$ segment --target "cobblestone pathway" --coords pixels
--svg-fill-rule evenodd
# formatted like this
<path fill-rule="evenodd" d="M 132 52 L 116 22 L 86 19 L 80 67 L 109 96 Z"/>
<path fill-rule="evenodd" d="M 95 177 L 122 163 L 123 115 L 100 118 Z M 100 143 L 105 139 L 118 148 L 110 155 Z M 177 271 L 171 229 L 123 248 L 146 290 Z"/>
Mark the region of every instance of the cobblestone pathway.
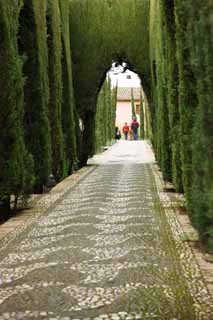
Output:
<path fill-rule="evenodd" d="M 153 157 L 147 144 L 140 142 L 121 142 L 103 155 L 94 158 L 93 162 L 101 164 L 50 210 L 29 226 L 0 252 L 0 320 L 57 319 L 65 320 L 78 319 L 110 319 L 114 320 L 125 319 L 178 319 L 182 320 L 211 319 L 205 299 L 207 292 L 203 285 L 200 273 L 190 273 L 191 267 L 183 273 L 181 258 L 177 255 L 176 245 L 164 213 L 161 209 L 152 170 Z M 185 253 L 184 259 L 187 260 L 187 253 Z"/>

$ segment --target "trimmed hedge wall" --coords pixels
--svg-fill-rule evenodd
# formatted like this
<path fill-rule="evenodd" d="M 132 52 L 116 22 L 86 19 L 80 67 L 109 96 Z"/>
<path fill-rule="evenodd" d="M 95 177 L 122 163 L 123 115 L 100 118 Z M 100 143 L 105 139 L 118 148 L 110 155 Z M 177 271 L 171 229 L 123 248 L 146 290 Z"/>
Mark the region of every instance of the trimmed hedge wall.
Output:
<path fill-rule="evenodd" d="M 187 204 L 192 220 L 199 232 L 201 240 L 206 244 L 209 249 L 213 250 L 213 127 L 212 87 L 213 67 L 212 41 L 213 35 L 213 6 L 210 1 L 152 0 L 150 12 L 150 52 L 152 83 L 152 93 L 151 106 L 154 137 L 153 142 L 158 160 L 165 178 L 173 183 L 177 191 L 182 191 L 186 194 Z"/>
<path fill-rule="evenodd" d="M 107 145 L 111 145 L 114 139 L 115 133 L 115 124 L 116 108 L 117 88 L 112 89 L 110 79 L 106 78 L 98 96 L 96 108 L 95 131 L 95 148 L 97 153 L 103 147 Z"/>
<path fill-rule="evenodd" d="M 194 125 L 192 129 L 192 185 L 190 189 L 189 202 L 189 207 L 192 214 L 192 218 L 200 233 L 201 239 L 213 250 L 213 89 L 213 17 L 213 5 L 212 1 L 196 1 L 189 1 L 188 7 L 190 14 L 187 24 L 187 46 L 190 51 L 190 61 L 196 82 L 196 90 L 197 102 L 196 111 L 194 117 Z M 179 4 L 180 10 L 183 4 Z"/>
<path fill-rule="evenodd" d="M 63 93 L 62 70 L 62 45 L 61 22 L 61 18 L 60 13 L 59 2 L 54 0 L 48 0 L 47 15 L 46 13 L 47 21 L 47 37 L 48 49 L 49 65 L 48 69 L 49 83 L 49 118 L 51 129 L 52 153 L 52 171 L 56 179 L 59 180 L 63 178 L 66 174 L 66 166 L 64 144 L 64 139 L 62 127 L 62 113 Z"/>
<path fill-rule="evenodd" d="M 18 16 L 20 8 L 20 1 L 14 1 L 10 0 L 6 2 L 2 0 L 0 2 L 0 85 L 1 89 L 0 102 L 0 163 L 0 221 L 4 220 L 10 213 L 10 195 L 13 194 L 17 196 L 25 193 L 31 190 L 32 183 L 34 182 L 33 167 L 33 159 L 26 149 L 24 141 L 24 136 L 23 119 L 24 115 L 23 104 L 23 93 L 24 79 L 22 74 L 23 60 L 18 54 L 17 38 L 16 37 L 18 30 Z"/>
<path fill-rule="evenodd" d="M 144 113 L 145 109 L 145 105 L 144 107 L 145 102 L 143 102 L 142 90 L 141 92 L 140 90 L 140 137 L 143 141 L 145 138 L 145 123 L 144 125 L 145 118 Z"/>
<path fill-rule="evenodd" d="M 0 79 L 1 87 L 0 104 L 1 108 L 0 117 L 0 130 L 1 134 L 0 147 L 0 220 L 6 219 L 10 213 L 11 194 L 17 196 L 31 193 L 33 187 L 35 192 L 41 192 L 48 181 L 48 177 L 52 172 L 58 181 L 71 172 L 73 163 L 76 158 L 76 132 L 74 118 L 75 108 L 72 81 L 72 70 L 70 46 L 69 11 L 69 0 L 62 1 L 56 0 L 12 0 L 6 1 L 0 0 L 0 11 Z"/>
<path fill-rule="evenodd" d="M 63 92 L 62 115 L 62 125 L 63 129 L 65 146 L 66 169 L 66 174 L 72 173 L 72 167 L 73 163 L 77 160 L 76 133 L 75 124 L 75 106 L 73 89 L 72 70 L 71 52 L 70 41 L 71 34 L 70 31 L 70 21 L 69 0 L 59 0 L 61 16 L 62 45 L 62 65 L 63 77 L 62 75 L 63 83 Z"/>
<path fill-rule="evenodd" d="M 115 97 L 111 91 L 109 82 L 105 81 L 107 70 L 111 67 L 112 61 L 127 62 L 130 68 L 140 75 L 145 93 L 144 113 L 145 121 L 145 133 L 152 141 L 158 161 L 165 179 L 172 182 L 176 190 L 185 193 L 192 220 L 199 231 L 200 238 L 209 248 L 213 248 L 213 88 L 213 6 L 211 0 L 118 0 L 114 1 L 108 0 L 0 0 L 0 73 L 1 95 L 0 130 L 1 134 L 0 147 L 0 205 L 8 215 L 11 195 L 27 194 L 33 185 L 35 191 L 41 192 L 51 172 L 59 180 L 72 172 L 73 165 L 79 158 L 81 165 L 86 164 L 87 160 L 99 147 L 108 143 L 114 135 Z"/>
<path fill-rule="evenodd" d="M 32 154 L 34 158 L 35 168 L 35 176 L 36 180 L 35 187 L 35 191 L 40 192 L 42 191 L 42 187 L 46 182 L 47 178 L 51 172 L 51 147 L 50 126 L 48 116 L 49 84 L 47 70 L 48 64 L 46 24 L 46 1 L 40 0 L 24 0 L 19 17 L 19 28 L 18 39 L 19 53 L 24 58 L 25 62 L 23 68 L 23 73 L 25 78 L 24 91 L 24 121 L 25 141 L 27 148 Z"/>

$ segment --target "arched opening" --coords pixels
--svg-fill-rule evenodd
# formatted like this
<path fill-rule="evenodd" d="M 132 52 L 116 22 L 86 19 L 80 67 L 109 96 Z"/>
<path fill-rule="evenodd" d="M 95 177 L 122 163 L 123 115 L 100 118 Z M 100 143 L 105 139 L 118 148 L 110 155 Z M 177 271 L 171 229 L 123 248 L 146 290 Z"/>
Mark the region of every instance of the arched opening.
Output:
<path fill-rule="evenodd" d="M 127 82 L 130 82 L 127 89 L 128 93 L 127 105 L 128 113 L 128 117 L 127 121 L 130 126 L 133 116 L 135 115 L 139 123 L 144 123 L 142 128 L 143 134 L 139 133 L 139 138 L 148 138 L 152 139 L 151 114 L 150 115 L 149 98 L 150 96 L 149 89 L 146 83 L 146 78 L 139 73 L 137 69 L 133 67 L 133 64 L 130 64 L 127 59 L 123 59 L 115 55 L 116 58 L 112 59 L 111 62 L 98 68 L 99 77 L 95 81 L 96 87 L 93 82 L 88 86 L 90 90 L 87 94 L 83 95 L 82 100 L 77 97 L 76 99 L 79 104 L 77 107 L 80 111 L 84 129 L 82 132 L 82 152 L 80 155 L 80 160 L 82 161 L 82 165 L 86 163 L 88 156 L 91 156 L 98 148 L 102 148 L 111 142 L 115 138 L 116 117 L 117 100 L 118 90 L 110 77 L 110 72 L 113 73 L 112 68 L 116 69 L 116 72 L 123 74 Z M 131 74 L 135 76 L 140 84 L 135 88 L 131 87 Z M 124 119 L 117 120 L 120 122 L 118 126 L 121 132 L 125 121 L 125 116 Z M 134 115 L 132 112 L 132 104 L 131 89 L 133 89 L 134 107 Z M 76 85 L 74 72 L 74 87 Z M 97 107 L 103 109 L 98 112 Z M 121 110 L 119 114 L 123 114 Z"/>
<path fill-rule="evenodd" d="M 110 69 L 113 60 L 118 63 L 127 62 L 130 69 L 138 74 L 142 81 L 145 94 L 150 102 L 151 93 L 150 89 L 151 83 L 150 67 L 149 60 L 149 34 L 146 27 L 149 23 L 149 11 L 150 7 L 148 1 L 136 1 L 133 3 L 125 0 L 121 7 L 121 3 L 113 1 L 87 1 L 86 6 L 80 2 L 75 0 L 70 2 L 70 24 L 72 32 L 71 41 L 73 68 L 74 91 L 76 104 L 77 109 L 84 125 L 84 130 L 82 134 L 82 140 L 80 156 L 81 165 L 85 165 L 89 155 L 93 154 L 94 150 L 94 142 L 96 103 L 99 91 L 103 84 L 108 70 Z"/>
<path fill-rule="evenodd" d="M 151 130 L 150 119 L 150 113 L 147 99 L 139 77 L 135 72 L 131 71 L 132 67 L 124 61 L 113 61 L 111 67 L 101 80 L 101 87 L 97 98 L 96 109 L 96 130 L 95 134 L 96 138 L 96 149 L 104 149 L 105 145 L 110 145 L 114 139 L 121 139 L 132 140 L 137 138 L 141 139 L 150 137 Z M 136 135 L 134 135 L 131 126 L 134 118 L 134 123 L 133 125 Z M 139 128 L 135 127 L 139 124 Z"/>

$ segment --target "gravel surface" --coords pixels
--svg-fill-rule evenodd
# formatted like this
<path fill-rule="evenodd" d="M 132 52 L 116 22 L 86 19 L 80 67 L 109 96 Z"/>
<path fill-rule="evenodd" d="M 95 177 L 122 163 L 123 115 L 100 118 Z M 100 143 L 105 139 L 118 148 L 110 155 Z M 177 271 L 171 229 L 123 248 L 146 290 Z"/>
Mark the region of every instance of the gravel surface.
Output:
<path fill-rule="evenodd" d="M 0 251 L 0 320 L 44 319 L 55 320 L 85 320 L 94 319 L 98 320 L 141 319 L 184 320 L 211 319 L 208 294 L 201 274 L 190 252 L 181 242 L 181 230 L 160 203 L 158 188 L 159 181 L 155 180 L 153 172 L 155 160 L 149 143 L 140 141 L 121 141 L 104 153 L 93 158 L 88 163 L 99 165 L 49 210 L 32 221 L 23 232 L 19 234 Z"/>

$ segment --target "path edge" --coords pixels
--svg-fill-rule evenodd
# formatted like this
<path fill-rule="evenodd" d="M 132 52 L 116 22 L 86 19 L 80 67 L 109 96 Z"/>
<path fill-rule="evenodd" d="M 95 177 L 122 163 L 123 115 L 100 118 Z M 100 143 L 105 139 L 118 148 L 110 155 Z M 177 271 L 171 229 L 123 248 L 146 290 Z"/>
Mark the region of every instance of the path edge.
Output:
<path fill-rule="evenodd" d="M 42 215 L 47 211 L 51 210 L 58 203 L 75 187 L 85 178 L 93 172 L 97 167 L 96 165 L 89 165 L 82 168 L 73 174 L 69 176 L 60 182 L 53 188 L 49 192 L 39 195 L 38 201 L 32 201 L 30 209 L 24 210 L 17 216 L 12 217 L 0 226 L 0 231 L 2 234 L 2 236 L 0 232 L 0 251 L 2 251 L 19 235 L 32 224 Z"/>
<path fill-rule="evenodd" d="M 181 263 L 182 268 L 187 282 L 188 282 L 189 287 L 194 287 L 189 278 L 187 279 L 188 268 L 189 266 L 188 262 L 190 261 L 190 268 L 192 265 L 193 269 L 189 271 L 192 272 L 195 274 L 199 274 L 201 281 L 199 281 L 200 291 L 195 297 L 197 299 L 202 303 L 207 306 L 208 310 L 207 313 L 207 317 L 201 311 L 199 319 L 203 319 L 208 320 L 212 319 L 213 309 L 213 294 L 212 287 L 208 283 L 208 278 L 202 266 L 199 262 L 198 257 L 191 246 L 184 239 L 188 232 L 184 229 L 179 220 L 177 212 L 173 207 L 171 201 L 169 197 L 164 191 L 165 182 L 159 169 L 158 165 L 155 164 L 150 166 L 154 179 L 155 186 L 157 191 L 161 206 L 165 215 L 173 236 Z M 185 260 L 186 255 L 188 260 Z M 194 292 L 197 290 L 195 288 Z"/>

